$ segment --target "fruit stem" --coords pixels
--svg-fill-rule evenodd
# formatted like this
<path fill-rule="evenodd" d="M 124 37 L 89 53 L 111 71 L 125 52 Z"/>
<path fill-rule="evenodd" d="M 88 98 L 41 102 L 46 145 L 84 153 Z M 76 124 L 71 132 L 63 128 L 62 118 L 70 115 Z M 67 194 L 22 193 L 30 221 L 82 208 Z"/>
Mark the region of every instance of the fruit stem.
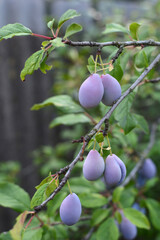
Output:
<path fill-rule="evenodd" d="M 112 157 L 112 152 L 110 142 L 107 134 L 106 136 L 107 140 L 109 148 L 110 148 L 110 154 Z"/>
<path fill-rule="evenodd" d="M 96 70 L 97 64 L 98 54 L 96 54 L 95 65 L 95 72 L 96 74 Z"/>
<path fill-rule="evenodd" d="M 70 194 L 72 194 L 71 188 L 68 180 L 67 181 L 67 182 Z"/>
<path fill-rule="evenodd" d="M 96 139 L 94 139 L 94 143 L 93 150 L 95 150 L 96 146 Z"/>
<path fill-rule="evenodd" d="M 105 74 L 107 74 L 105 72 L 104 65 L 100 54 L 99 57 L 102 67 L 104 75 Z"/>

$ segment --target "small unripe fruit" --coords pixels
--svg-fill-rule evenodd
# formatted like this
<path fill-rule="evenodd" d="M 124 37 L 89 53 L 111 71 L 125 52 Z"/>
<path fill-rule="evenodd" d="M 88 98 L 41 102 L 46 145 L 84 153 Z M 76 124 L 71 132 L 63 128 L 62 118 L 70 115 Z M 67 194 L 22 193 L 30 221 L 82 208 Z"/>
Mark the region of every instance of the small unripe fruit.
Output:
<path fill-rule="evenodd" d="M 114 154 L 110 155 L 106 158 L 105 167 L 104 177 L 107 185 L 109 186 L 107 187 L 114 187 L 120 184 L 121 184 L 124 179 L 126 175 L 126 168 L 124 163 Z"/>
<path fill-rule="evenodd" d="M 104 162 L 103 158 L 101 156 L 97 150 L 91 150 L 88 154 L 85 160 L 83 167 L 83 174 L 86 179 L 90 181 L 92 181 L 96 180 L 101 177 L 102 173 L 103 175 L 105 165 Z"/>
<path fill-rule="evenodd" d="M 157 170 L 156 171 L 156 166 L 153 161 L 149 158 L 145 160 L 142 167 L 140 171 L 140 175 L 145 178 L 147 179 L 151 179 L 151 178 L 155 177 Z"/>
<path fill-rule="evenodd" d="M 137 227 L 133 224 L 126 218 L 122 216 L 122 221 L 120 225 L 120 231 L 122 234 L 124 238 L 124 239 L 129 240 L 131 240 L 135 238 L 137 234 Z"/>
<path fill-rule="evenodd" d="M 63 223 L 70 226 L 71 225 L 75 224 L 79 219 L 81 215 L 82 210 L 81 203 L 78 197 L 75 193 L 71 193 L 73 194 L 69 194 L 63 201 L 60 207 L 60 216 Z"/>
<path fill-rule="evenodd" d="M 110 106 L 121 96 L 121 87 L 119 83 L 115 78 L 108 74 L 104 74 L 106 75 L 102 75 L 101 77 L 104 89 L 104 94 L 102 100 L 102 101 L 105 105 Z"/>
<path fill-rule="evenodd" d="M 90 75 L 82 84 L 79 90 L 79 101 L 82 106 L 86 108 L 89 108 L 94 107 L 98 105 L 102 99 L 104 91 L 104 90 L 101 78 L 97 73 Z"/>

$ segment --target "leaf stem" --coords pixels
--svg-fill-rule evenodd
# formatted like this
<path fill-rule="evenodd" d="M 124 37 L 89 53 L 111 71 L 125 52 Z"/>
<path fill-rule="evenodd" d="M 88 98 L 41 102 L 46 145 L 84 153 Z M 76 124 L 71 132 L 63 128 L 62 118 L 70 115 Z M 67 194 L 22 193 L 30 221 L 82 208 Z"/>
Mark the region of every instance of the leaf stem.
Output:
<path fill-rule="evenodd" d="M 49 37 L 47 36 L 34 33 L 32 33 L 32 37 L 33 36 L 46 39 L 50 40 L 55 39 L 53 37 Z"/>

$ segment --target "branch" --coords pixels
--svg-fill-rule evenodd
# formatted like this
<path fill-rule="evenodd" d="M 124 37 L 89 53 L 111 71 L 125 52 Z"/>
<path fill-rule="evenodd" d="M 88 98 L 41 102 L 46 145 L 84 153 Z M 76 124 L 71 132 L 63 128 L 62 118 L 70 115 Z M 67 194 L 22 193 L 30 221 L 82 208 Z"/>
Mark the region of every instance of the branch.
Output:
<path fill-rule="evenodd" d="M 124 93 L 118 100 L 117 102 L 113 104 L 113 105 L 106 114 L 94 127 L 84 138 L 83 145 L 81 148 L 81 149 L 75 159 L 67 166 L 64 168 L 68 169 L 65 175 L 59 185 L 49 197 L 39 205 L 40 206 L 35 207 L 35 212 L 37 212 L 41 211 L 44 206 L 46 206 L 47 203 L 54 198 L 54 197 L 63 187 L 69 178 L 72 171 L 72 170 L 77 162 L 82 158 L 82 155 L 91 138 L 97 133 L 100 128 L 102 124 L 106 121 L 108 121 L 110 117 L 113 112 L 117 107 L 138 85 L 144 78 L 155 66 L 160 60 L 160 53 L 144 71 L 140 76 Z"/>
<path fill-rule="evenodd" d="M 158 121 L 152 125 L 151 129 L 150 138 L 147 148 L 145 149 L 141 155 L 140 159 L 138 163 L 136 165 L 132 170 L 121 186 L 123 186 L 127 185 L 130 181 L 130 180 L 134 178 L 136 174 L 139 170 L 143 164 L 146 158 L 153 146 L 155 142 L 155 139 L 157 128 L 160 122 L 160 119 L 158 119 Z"/>
<path fill-rule="evenodd" d="M 83 47 L 87 47 L 85 46 L 91 47 L 95 47 L 102 48 L 108 46 L 114 46 L 118 48 L 123 47 L 121 46 L 125 47 L 130 46 L 136 46 L 134 47 L 141 46 L 145 47 L 148 46 L 160 46 L 160 42 L 152 40 L 148 40 L 134 41 L 118 42 L 119 41 L 103 42 L 99 42 L 87 41 L 77 42 L 79 41 L 75 42 L 70 40 L 64 40 L 63 42 L 68 45 L 76 47 L 78 46 Z"/>

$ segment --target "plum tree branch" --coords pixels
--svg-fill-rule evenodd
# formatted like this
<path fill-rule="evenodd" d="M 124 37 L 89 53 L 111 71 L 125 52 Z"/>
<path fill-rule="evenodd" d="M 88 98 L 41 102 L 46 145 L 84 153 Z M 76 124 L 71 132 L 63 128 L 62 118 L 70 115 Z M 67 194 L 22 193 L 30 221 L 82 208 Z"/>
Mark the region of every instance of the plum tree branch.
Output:
<path fill-rule="evenodd" d="M 101 48 L 109 46 L 114 46 L 118 48 L 123 47 L 121 46 L 125 47 L 130 46 L 136 46 L 134 47 L 141 46 L 145 47 L 148 46 L 160 46 L 160 42 L 156 41 L 150 39 L 150 40 L 133 41 L 117 42 L 119 41 L 102 42 L 85 41 L 79 42 L 78 41 L 76 42 L 69 40 L 65 40 L 64 43 L 71 46 L 78 47 L 78 46 L 83 47 L 87 47 L 85 46 L 92 47 L 97 47 L 101 49 Z"/>
<path fill-rule="evenodd" d="M 114 103 L 107 113 L 105 115 L 94 127 L 84 138 L 83 145 L 80 150 L 78 154 L 74 160 L 67 166 L 60 170 L 62 172 L 66 172 L 59 185 L 49 197 L 38 206 L 35 207 L 35 213 L 36 213 L 42 210 L 42 209 L 49 201 L 53 199 L 56 194 L 61 190 L 66 183 L 69 178 L 72 171 L 72 170 L 77 162 L 82 158 L 82 155 L 91 138 L 96 134 L 102 125 L 103 123 L 108 121 L 110 117 L 113 112 L 117 107 L 139 84 L 145 77 L 155 66 L 160 60 L 160 53 L 153 61 L 144 71 L 140 76 L 124 93 L 118 100 L 116 103 Z"/>

